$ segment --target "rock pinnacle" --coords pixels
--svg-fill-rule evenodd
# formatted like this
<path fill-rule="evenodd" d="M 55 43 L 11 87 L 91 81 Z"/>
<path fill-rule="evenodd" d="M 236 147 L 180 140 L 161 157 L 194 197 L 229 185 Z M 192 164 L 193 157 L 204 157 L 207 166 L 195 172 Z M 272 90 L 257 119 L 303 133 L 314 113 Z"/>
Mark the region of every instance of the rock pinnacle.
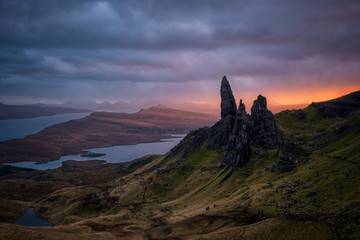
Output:
<path fill-rule="evenodd" d="M 236 114 L 236 105 L 234 97 L 229 83 L 225 75 L 222 79 L 221 86 L 221 91 L 220 89 L 221 97 L 221 117 L 222 119 L 229 115 L 231 115 L 235 116 Z"/>

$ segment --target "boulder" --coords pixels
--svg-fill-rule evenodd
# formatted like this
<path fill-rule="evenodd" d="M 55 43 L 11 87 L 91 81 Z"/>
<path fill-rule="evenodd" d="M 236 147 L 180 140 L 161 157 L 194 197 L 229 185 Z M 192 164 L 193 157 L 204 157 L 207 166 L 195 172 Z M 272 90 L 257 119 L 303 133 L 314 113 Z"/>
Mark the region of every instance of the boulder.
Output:
<path fill-rule="evenodd" d="M 284 142 L 280 150 L 278 161 L 274 162 L 271 168 L 271 171 L 274 172 L 279 173 L 292 170 L 298 166 L 304 160 L 306 153 L 299 143 L 298 144 L 288 141 L 284 141 Z"/>

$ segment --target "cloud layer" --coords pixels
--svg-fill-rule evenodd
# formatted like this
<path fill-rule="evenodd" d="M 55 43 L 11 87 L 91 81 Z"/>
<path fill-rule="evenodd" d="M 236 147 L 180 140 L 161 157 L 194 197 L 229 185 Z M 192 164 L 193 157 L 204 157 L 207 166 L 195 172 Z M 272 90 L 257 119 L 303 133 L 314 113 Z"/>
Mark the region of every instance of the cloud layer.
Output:
<path fill-rule="evenodd" d="M 356 0 L 343 1 L 339 0 L 300 1 L 262 0 L 225 1 L 125 0 L 121 1 L 101 0 L 86 1 L 46 0 L 0 0 L 0 101 L 62 101 L 70 99 L 128 100 L 133 101 L 149 99 L 203 102 L 217 94 L 221 77 L 227 75 L 237 95 L 246 97 L 259 92 L 276 95 L 283 101 L 289 93 L 306 92 L 293 101 L 308 101 L 307 95 L 342 89 L 360 89 L 360 3 Z"/>

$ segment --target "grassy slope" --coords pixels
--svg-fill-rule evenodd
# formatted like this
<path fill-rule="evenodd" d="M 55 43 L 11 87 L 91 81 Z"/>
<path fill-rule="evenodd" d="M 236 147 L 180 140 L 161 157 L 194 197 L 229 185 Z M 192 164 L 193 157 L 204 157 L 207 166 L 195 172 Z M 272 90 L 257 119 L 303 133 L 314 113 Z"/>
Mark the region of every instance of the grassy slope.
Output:
<path fill-rule="evenodd" d="M 271 173 L 269 169 L 278 156 L 278 150 L 267 151 L 260 149 L 252 149 L 251 160 L 241 168 L 235 171 L 229 168 L 218 171 L 217 169 L 222 157 L 223 151 L 208 151 L 206 141 L 199 151 L 192 153 L 187 159 L 183 159 L 178 155 L 170 159 L 163 157 L 152 157 L 152 162 L 144 166 L 127 176 L 102 185 L 63 188 L 52 193 L 34 204 L 40 214 L 56 224 L 70 224 L 68 229 L 91 229 L 85 234 L 101 234 L 110 233 L 110 237 L 149 239 L 326 239 L 330 236 L 336 239 L 342 236 L 352 239 L 359 237 L 359 224 L 354 221 L 359 215 L 360 192 L 356 184 L 360 182 L 359 167 L 360 150 L 358 146 L 360 139 L 360 112 L 354 112 L 345 119 L 339 118 L 322 118 L 317 115 L 315 108 L 309 107 L 304 110 L 307 118 L 300 120 L 295 111 L 282 112 L 275 117 L 286 139 L 303 142 L 310 153 L 307 162 L 299 166 L 296 171 L 279 174 Z M 98 193 L 99 201 L 86 202 L 86 196 L 90 193 Z M 56 227 L 52 231 L 64 234 L 65 229 Z M 20 228 L 25 232 L 29 228 Z"/>
<path fill-rule="evenodd" d="M 310 107 L 304 110 L 307 117 L 302 120 L 298 119 L 295 111 L 285 112 L 277 115 L 277 121 L 286 139 L 305 142 L 307 150 L 311 152 L 307 162 L 298 167 L 296 171 L 279 174 L 271 173 L 269 170 L 273 162 L 277 160 L 278 150 L 265 151 L 258 149 L 253 149 L 253 154 L 249 162 L 229 176 L 230 168 L 217 173 L 216 169 L 221 159 L 222 153 L 208 151 L 205 145 L 197 152 L 191 155 L 187 160 L 177 164 L 175 158 L 173 164 L 167 163 L 173 171 L 167 171 L 165 166 L 162 174 L 152 175 L 152 181 L 160 182 L 166 182 L 167 186 L 156 184 L 156 187 L 150 188 L 155 196 L 162 201 L 164 196 L 167 201 L 164 205 L 173 210 L 168 220 L 171 225 L 198 215 L 221 216 L 231 215 L 237 209 L 246 210 L 253 217 L 252 221 L 258 221 L 259 215 L 262 217 L 286 221 L 282 216 L 291 216 L 292 220 L 301 218 L 300 225 L 310 219 L 322 227 L 313 229 L 316 236 L 326 239 L 330 233 L 328 226 L 332 228 L 331 234 L 344 234 L 337 228 L 342 228 L 344 223 L 338 223 L 332 220 L 337 214 L 342 213 L 350 218 L 344 221 L 348 221 L 346 235 L 352 238 L 357 236 L 359 226 L 351 224 L 351 218 L 359 216 L 360 192 L 356 184 L 360 181 L 359 169 L 360 165 L 359 161 L 360 151 L 357 145 L 360 141 L 359 112 L 355 112 L 345 119 L 339 118 L 332 119 L 319 117 L 316 113 L 316 109 Z M 308 228 L 303 229 L 302 233 L 306 235 Z M 242 225 L 242 221 L 234 221 L 238 224 Z M 261 225 L 262 220 L 256 224 Z M 227 228 L 223 226 L 222 231 Z"/>

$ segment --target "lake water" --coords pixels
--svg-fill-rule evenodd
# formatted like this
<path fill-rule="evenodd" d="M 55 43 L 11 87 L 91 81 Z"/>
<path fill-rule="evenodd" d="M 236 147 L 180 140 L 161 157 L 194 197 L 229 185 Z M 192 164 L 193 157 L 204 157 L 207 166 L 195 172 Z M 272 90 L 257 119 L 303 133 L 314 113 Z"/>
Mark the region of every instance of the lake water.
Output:
<path fill-rule="evenodd" d="M 94 157 L 85 157 L 80 155 L 74 155 L 62 156 L 59 160 L 51 161 L 44 163 L 38 164 L 35 162 L 6 163 L 6 164 L 18 167 L 29 168 L 40 170 L 53 169 L 57 168 L 61 166 L 63 161 L 72 160 L 90 160 L 95 159 L 102 160 L 106 160 L 107 163 L 114 163 L 125 162 L 133 160 L 149 154 L 163 154 L 167 153 L 170 149 L 180 142 L 185 135 L 171 135 L 175 138 L 169 138 L 163 139 L 159 142 L 147 143 L 143 143 L 132 145 L 127 145 L 115 146 L 103 148 L 99 148 L 85 149 L 85 151 L 89 151 L 94 153 L 98 153 L 105 154 L 104 156 Z"/>
<path fill-rule="evenodd" d="M 34 212 L 34 208 L 29 208 L 24 215 L 19 218 L 12 223 L 15 224 L 24 226 L 43 227 L 46 226 L 44 227 L 53 226 L 45 219 L 35 215 Z"/>
<path fill-rule="evenodd" d="M 36 133 L 45 128 L 52 125 L 64 122 L 75 119 L 79 119 L 89 115 L 91 113 L 69 113 L 67 114 L 62 114 L 50 116 L 44 116 L 32 118 L 16 119 L 0 120 L 0 141 L 3 141 L 16 138 L 21 138 L 26 136 L 32 134 Z"/>

